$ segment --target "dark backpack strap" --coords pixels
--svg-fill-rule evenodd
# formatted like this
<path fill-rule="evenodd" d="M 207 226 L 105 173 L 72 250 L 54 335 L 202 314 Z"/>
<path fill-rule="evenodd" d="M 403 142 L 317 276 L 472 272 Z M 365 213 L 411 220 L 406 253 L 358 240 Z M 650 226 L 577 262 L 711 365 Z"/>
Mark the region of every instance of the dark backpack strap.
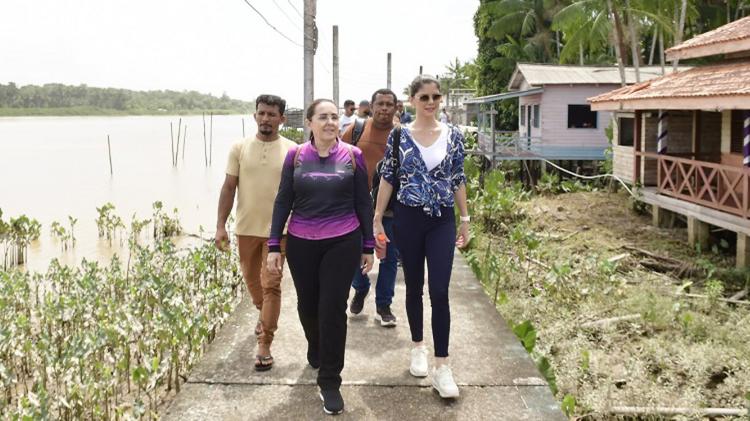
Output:
<path fill-rule="evenodd" d="M 299 166 L 299 157 L 302 147 L 302 145 L 298 145 L 295 152 L 293 163 L 293 165 L 295 168 Z"/>
<path fill-rule="evenodd" d="M 351 145 L 356 146 L 360 139 L 364 131 L 365 126 L 367 121 L 366 119 L 355 118 L 354 126 L 352 134 L 352 138 Z"/>
<path fill-rule="evenodd" d="M 398 172 L 400 168 L 400 150 L 401 130 L 401 126 L 397 126 L 393 132 L 392 153 L 391 159 L 393 159 L 394 165 L 394 174 L 396 181 L 398 178 Z"/>
<path fill-rule="evenodd" d="M 357 164 L 356 163 L 356 159 L 354 153 L 354 146 L 350 145 L 347 145 L 348 151 L 349 156 L 352 164 L 353 173 L 356 173 Z"/>

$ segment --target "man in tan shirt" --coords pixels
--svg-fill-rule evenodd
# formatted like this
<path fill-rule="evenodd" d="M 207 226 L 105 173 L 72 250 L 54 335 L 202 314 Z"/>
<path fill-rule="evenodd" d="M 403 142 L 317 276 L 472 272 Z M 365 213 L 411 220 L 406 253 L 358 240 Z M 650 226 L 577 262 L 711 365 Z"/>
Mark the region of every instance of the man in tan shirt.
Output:
<path fill-rule="evenodd" d="M 272 275 L 266 268 L 267 245 L 274 203 L 280 181 L 283 163 L 288 151 L 295 143 L 279 135 L 279 126 L 285 122 L 285 100 L 275 95 L 260 95 L 256 100 L 256 111 L 254 116 L 258 129 L 254 137 L 244 139 L 231 147 L 224 181 L 219 200 L 217 228 L 215 238 L 216 247 L 223 251 L 228 249 L 229 238 L 226 229 L 226 221 L 232 209 L 236 190 L 238 203 L 235 232 L 237 236 L 241 270 L 253 302 L 261 313 L 255 329 L 258 345 L 255 366 L 256 371 L 269 370 L 273 364 L 270 348 L 278 322 L 281 300 L 281 275 Z M 282 241 L 282 260 L 286 242 Z"/>

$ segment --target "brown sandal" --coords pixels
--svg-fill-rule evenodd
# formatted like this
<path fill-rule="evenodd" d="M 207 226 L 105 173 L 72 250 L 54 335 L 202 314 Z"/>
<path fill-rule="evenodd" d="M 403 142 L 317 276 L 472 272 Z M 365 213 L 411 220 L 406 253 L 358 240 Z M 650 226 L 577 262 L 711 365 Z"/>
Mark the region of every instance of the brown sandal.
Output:
<path fill-rule="evenodd" d="M 254 366 L 256 371 L 266 371 L 270 370 L 273 366 L 274 361 L 271 355 L 266 356 L 256 355 L 256 361 Z"/>

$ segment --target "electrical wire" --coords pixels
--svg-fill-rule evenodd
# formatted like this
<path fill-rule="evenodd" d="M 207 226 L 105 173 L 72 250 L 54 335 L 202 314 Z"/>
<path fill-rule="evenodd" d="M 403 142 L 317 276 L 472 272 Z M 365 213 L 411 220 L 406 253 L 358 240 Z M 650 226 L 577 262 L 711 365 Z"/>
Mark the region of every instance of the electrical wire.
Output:
<path fill-rule="evenodd" d="M 247 0 L 242 0 L 250 7 L 263 19 L 266 24 L 283 37 L 295 45 L 304 48 L 302 44 L 300 44 L 289 37 L 283 33 L 279 30 L 267 20 L 265 16 L 260 12 Z"/>
<path fill-rule="evenodd" d="M 287 0 L 289 4 L 295 11 L 298 14 L 300 18 L 303 18 L 303 16 L 290 0 Z"/>
<path fill-rule="evenodd" d="M 622 179 L 617 176 L 613 174 L 604 174 L 600 175 L 588 176 L 583 175 L 572 172 L 561 167 L 546 159 L 541 160 L 545 162 L 555 168 L 570 175 L 583 179 L 590 180 L 601 178 L 609 177 L 613 178 L 622 184 L 626 191 L 633 197 L 637 199 L 638 198 Z"/>
<path fill-rule="evenodd" d="M 278 3 L 277 0 L 272 0 L 274 4 L 291 23 L 299 30 L 304 32 L 301 26 L 290 17 L 281 7 Z"/>

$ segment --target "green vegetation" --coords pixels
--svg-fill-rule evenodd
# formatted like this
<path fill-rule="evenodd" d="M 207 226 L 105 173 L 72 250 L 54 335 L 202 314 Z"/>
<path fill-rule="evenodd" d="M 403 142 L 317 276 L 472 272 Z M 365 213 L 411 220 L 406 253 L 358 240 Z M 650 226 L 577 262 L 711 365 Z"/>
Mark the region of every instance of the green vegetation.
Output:
<path fill-rule="evenodd" d="M 163 214 L 155 203 L 153 221 L 159 221 L 152 244 L 141 247 L 136 239 L 150 221 L 134 221 L 129 243 L 129 257 L 125 266 L 116 255 L 106 267 L 84 259 L 78 267 L 63 266 L 54 259 L 46 273 L 31 273 L 16 269 L 0 271 L 0 301 L 4 309 L 0 314 L 0 417 L 4 419 L 158 419 L 158 405 L 168 394 L 178 392 L 189 370 L 198 359 L 239 300 L 242 284 L 235 253 L 219 253 L 210 241 L 189 249 L 177 249 L 170 239 L 162 236 L 179 232 L 179 222 Z M 103 222 L 121 220 L 113 212 L 113 206 L 99 207 Z M 109 232 L 121 224 L 103 223 L 104 233 Z"/>
<path fill-rule="evenodd" d="M 15 218 L 11 218 L 7 224 L 2 218 L 2 209 L 0 209 L 0 244 L 3 250 L 3 260 L 2 265 L 3 269 L 23 264 L 26 260 L 26 252 L 29 244 L 39 238 L 41 231 L 41 225 L 36 219 L 31 219 L 24 215 Z"/>
<path fill-rule="evenodd" d="M 685 40 L 745 16 L 750 12 L 750 0 L 687 0 L 685 27 L 679 28 L 682 1 L 676 0 L 482 0 L 474 18 L 474 27 L 478 42 L 475 76 L 479 96 L 505 92 L 516 63 L 538 63 L 592 65 L 617 65 L 619 61 L 625 66 L 659 65 L 663 60 L 663 50 L 679 43 L 680 39 Z M 497 127 L 501 130 L 515 130 L 517 122 L 516 101 L 503 101 L 498 107 Z"/>
<path fill-rule="evenodd" d="M 85 85 L 73 86 L 58 84 L 46 84 L 42 86 L 29 85 L 18 87 L 12 82 L 6 85 L 0 84 L 0 116 L 28 116 L 107 115 L 154 115 L 197 114 L 210 111 L 215 114 L 248 113 L 254 109 L 254 104 L 229 98 L 226 94 L 217 97 L 192 91 L 179 92 L 173 91 L 135 91 L 123 89 L 89 87 Z"/>
<path fill-rule="evenodd" d="M 470 212 L 477 223 L 472 226 L 474 238 L 465 255 L 470 266 L 540 370 L 568 416 L 612 420 L 611 406 L 645 406 L 745 408 L 749 404 L 745 394 L 750 393 L 750 354 L 746 353 L 750 337 L 750 305 L 734 304 L 726 300 L 750 284 L 750 272 L 733 269 L 732 258 L 723 257 L 720 246 L 703 253 L 686 245 L 685 229 L 657 229 L 650 226 L 650 218 L 631 211 L 626 194 L 605 193 L 596 185 L 560 181 L 551 174 L 536 194 L 510 181 L 503 168 L 483 174 L 474 160 L 466 160 Z"/>
<path fill-rule="evenodd" d="M 304 132 L 293 127 L 284 127 L 278 132 L 281 136 L 293 141 L 297 143 L 303 143 Z"/>

